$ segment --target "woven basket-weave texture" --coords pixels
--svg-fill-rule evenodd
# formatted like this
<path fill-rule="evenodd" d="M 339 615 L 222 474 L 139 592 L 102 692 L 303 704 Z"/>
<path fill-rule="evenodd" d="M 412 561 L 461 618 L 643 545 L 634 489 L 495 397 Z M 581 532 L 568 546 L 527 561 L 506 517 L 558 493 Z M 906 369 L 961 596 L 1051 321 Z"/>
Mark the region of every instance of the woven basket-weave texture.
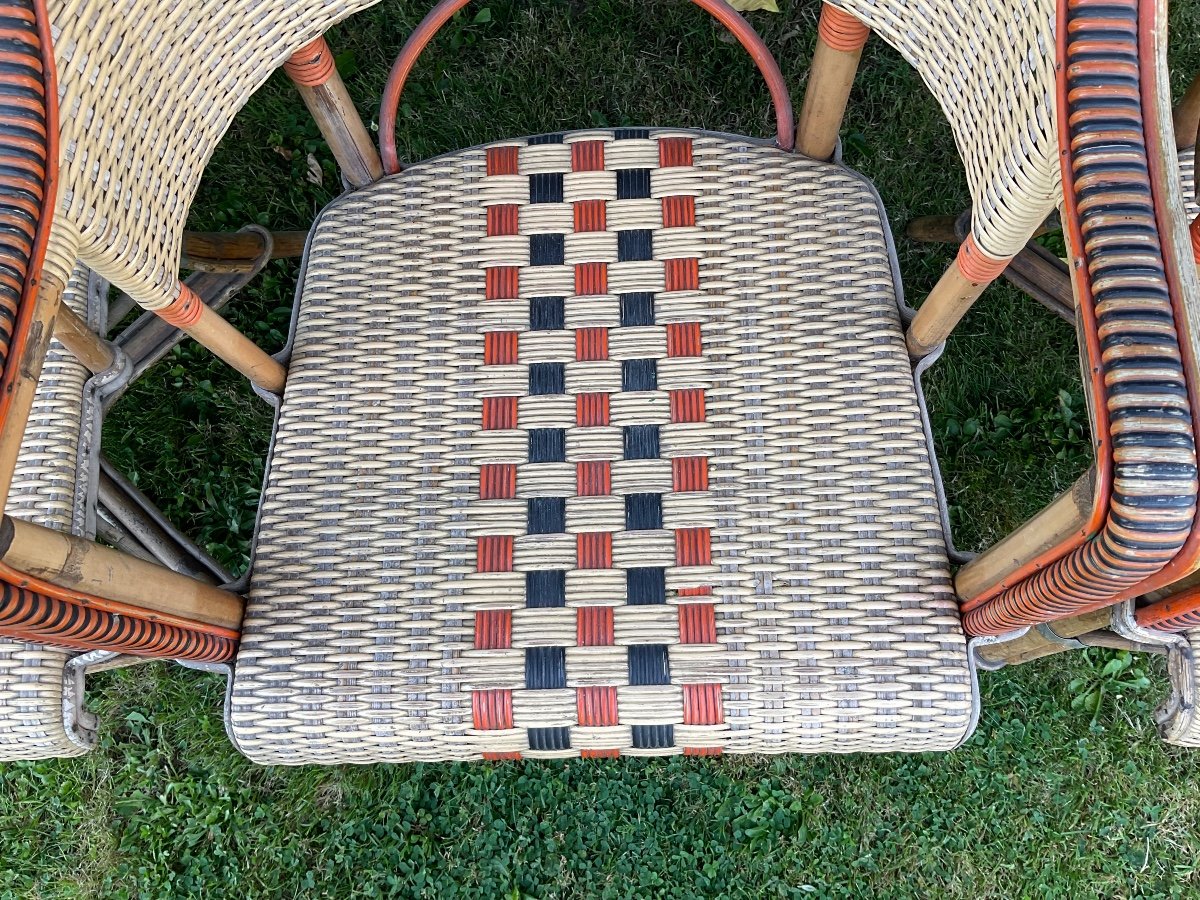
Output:
<path fill-rule="evenodd" d="M 1061 195 L 1061 177 L 1055 121 L 1055 0 L 1008 0 L 986 3 L 951 0 L 829 0 L 833 4 L 860 19 L 895 49 L 917 70 L 947 117 L 964 163 L 973 203 L 972 231 L 979 247 L 998 260 L 1016 254 L 1057 204 Z"/>
<path fill-rule="evenodd" d="M 48 0 L 60 92 L 60 148 L 59 201 L 49 260 L 77 257 L 148 309 L 165 307 L 177 296 L 180 249 L 188 211 L 209 157 L 244 103 L 295 50 L 327 31 L 333 24 L 379 0 L 60 0 Z"/>
<path fill-rule="evenodd" d="M 741 138 L 691 131 L 626 129 L 545 136 L 445 155 L 340 198 L 318 218 L 302 278 L 290 371 L 270 458 L 243 636 L 231 690 L 231 732 L 242 750 L 260 762 L 293 764 L 480 758 L 949 749 L 964 739 L 971 718 L 972 688 L 911 368 L 904 348 L 885 223 L 872 189 L 855 173 Z"/>
<path fill-rule="evenodd" d="M 20 450 L 6 511 L 10 515 L 63 531 L 72 530 L 84 385 L 89 373 L 57 340 L 51 341 Z M 0 760 L 31 759 L 79 755 L 86 750 L 68 736 L 64 723 L 63 696 L 64 666 L 72 654 L 68 651 L 0 638 Z M 68 282 L 63 301 L 82 315 L 86 307 L 88 272 L 79 266 Z"/>

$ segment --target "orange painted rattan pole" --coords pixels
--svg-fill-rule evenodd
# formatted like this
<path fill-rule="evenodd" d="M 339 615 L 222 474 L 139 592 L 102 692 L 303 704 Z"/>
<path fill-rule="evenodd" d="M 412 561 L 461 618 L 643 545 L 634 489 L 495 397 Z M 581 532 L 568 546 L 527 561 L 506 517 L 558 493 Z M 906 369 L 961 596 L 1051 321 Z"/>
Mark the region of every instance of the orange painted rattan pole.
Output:
<path fill-rule="evenodd" d="M 818 37 L 804 100 L 799 114 L 795 150 L 815 159 L 829 160 L 835 151 L 851 88 L 869 32 L 868 28 L 853 16 L 828 4 L 822 4 L 818 27 Z"/>
<path fill-rule="evenodd" d="M 395 134 L 396 117 L 403 88 L 420 54 L 444 24 L 458 11 L 468 4 L 471 0 L 441 0 L 425 17 L 413 32 L 393 64 L 381 101 L 379 119 L 381 155 L 385 172 L 392 175 L 400 170 Z M 778 65 L 762 40 L 749 23 L 724 0 L 691 0 L 711 14 L 729 29 L 751 56 L 767 83 L 775 110 L 778 146 L 786 150 L 793 150 L 795 139 L 793 113 L 786 85 Z"/>

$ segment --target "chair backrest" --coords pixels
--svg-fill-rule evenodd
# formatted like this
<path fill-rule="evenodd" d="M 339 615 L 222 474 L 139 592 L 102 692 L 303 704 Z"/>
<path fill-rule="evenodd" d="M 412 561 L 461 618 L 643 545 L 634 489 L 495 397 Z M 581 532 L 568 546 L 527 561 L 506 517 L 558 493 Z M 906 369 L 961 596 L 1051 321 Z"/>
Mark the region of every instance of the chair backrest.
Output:
<path fill-rule="evenodd" d="M 829 0 L 830 4 L 854 15 L 894 48 L 918 71 L 950 122 L 965 167 L 974 207 L 972 232 L 978 246 L 988 255 L 1001 260 L 1015 255 L 1061 199 L 1061 179 L 1055 119 L 1055 0 L 967 0 Z"/>
<path fill-rule="evenodd" d="M 61 162 L 57 209 L 48 262 L 64 282 L 76 257 L 151 310 L 167 306 L 178 294 L 178 260 L 186 217 L 205 165 L 236 114 L 255 90 L 297 49 L 325 32 L 331 25 L 379 0 L 52 0 L 48 3 L 59 82 Z"/>

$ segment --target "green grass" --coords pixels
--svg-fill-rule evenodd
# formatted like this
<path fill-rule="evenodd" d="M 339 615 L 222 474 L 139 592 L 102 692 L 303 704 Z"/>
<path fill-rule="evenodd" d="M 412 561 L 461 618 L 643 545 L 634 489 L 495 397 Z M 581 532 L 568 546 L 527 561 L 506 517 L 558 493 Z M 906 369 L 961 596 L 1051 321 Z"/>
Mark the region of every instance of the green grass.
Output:
<path fill-rule="evenodd" d="M 1142 660 L 1153 687 L 1102 672 L 1111 654 L 1090 650 L 983 677 L 983 720 L 968 746 L 950 755 L 401 766 L 284 769 L 251 766 L 230 747 L 221 725 L 222 680 L 159 663 L 97 676 L 88 698 L 103 720 L 99 750 L 81 760 L 0 766 L 0 897 L 216 897 L 905 896 L 1022 897 L 1195 896 L 1200 887 L 1200 757 L 1163 745 L 1153 732 L 1152 713 L 1166 682 L 1161 664 Z M 418 66 L 400 114 L 402 157 L 414 159 L 498 138 L 587 125 L 677 124 L 764 135 L 773 131 L 766 93 L 749 61 L 700 13 L 680 2 L 518 3 L 496 0 L 455 21 Z M 959 546 L 985 547 L 1068 485 L 1087 464 L 1087 440 L 1073 334 L 1066 326 L 1012 289 L 999 285 L 968 316 L 927 383 Z M 133 389 L 106 423 L 107 452 L 175 519 L 233 568 L 244 567 L 270 426 L 269 412 L 234 376 L 193 345 L 184 345 Z M 969 199 L 949 129 L 917 76 L 894 52 L 873 39 L 864 57 L 844 132 L 847 162 L 876 181 L 892 218 L 908 297 L 918 302 L 952 258 L 950 248 L 912 244 L 901 229 L 913 216 L 958 211 Z M 333 161 L 288 83 L 276 75 L 233 123 L 193 208 L 192 228 L 233 229 L 252 221 L 275 229 L 304 228 L 337 191 Z M 369 122 L 391 59 L 425 7 L 388 2 L 333 32 L 341 70 Z M 277 262 L 237 301 L 230 318 L 271 350 L 284 341 L 297 267 Z M 754 15 L 799 101 L 815 35 L 817 3 L 791 1 L 780 16 Z M 1175 89 L 1200 65 L 1200 9 L 1176 2 L 1172 16 Z M 1082 703 L 1081 679 L 1107 688 L 1097 709 Z M 309 152 L 322 164 L 323 185 L 304 179 Z"/>

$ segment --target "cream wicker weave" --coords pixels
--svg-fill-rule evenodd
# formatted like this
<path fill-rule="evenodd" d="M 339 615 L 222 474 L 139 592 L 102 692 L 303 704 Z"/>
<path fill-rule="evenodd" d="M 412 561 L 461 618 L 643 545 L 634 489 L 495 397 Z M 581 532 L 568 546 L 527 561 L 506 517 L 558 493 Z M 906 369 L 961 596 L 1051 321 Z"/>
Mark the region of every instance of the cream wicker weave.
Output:
<path fill-rule="evenodd" d="M 1055 0 L 1010 0 L 988 3 L 947 0 L 830 0 L 830 4 L 852 14 L 898 51 L 919 72 L 950 122 L 964 164 L 973 202 L 972 234 L 981 250 L 998 260 L 1019 253 L 1036 229 L 1057 206 L 1062 195 L 1057 134 L 1053 118 L 1055 81 Z"/>
<path fill-rule="evenodd" d="M 972 713 L 972 681 L 951 587 L 926 440 L 902 337 L 886 225 L 872 188 L 849 170 L 737 138 L 696 131 L 577 132 L 446 155 L 335 201 L 315 225 L 299 300 L 291 367 L 271 458 L 229 713 L 238 747 L 260 763 L 313 763 L 624 754 L 950 749 L 965 738 Z"/>
<path fill-rule="evenodd" d="M 179 294 L 178 261 L 187 214 L 207 161 L 238 110 L 291 53 L 352 13 L 375 4 L 376 0 L 195 0 L 49 0 L 59 80 L 62 157 L 59 202 L 48 266 L 62 268 L 76 257 L 150 310 L 164 308 Z"/>
<path fill-rule="evenodd" d="M 71 531 L 75 506 L 83 394 L 88 372 L 75 358 L 55 340 L 45 362 L 21 450 L 7 508 L 9 514 L 60 530 Z M 0 638 L 0 761 L 79 755 L 89 749 L 68 726 L 64 706 L 64 669 L 71 652 Z M 87 271 L 79 266 L 70 279 L 63 299 L 76 311 L 83 312 L 86 306 Z"/>

